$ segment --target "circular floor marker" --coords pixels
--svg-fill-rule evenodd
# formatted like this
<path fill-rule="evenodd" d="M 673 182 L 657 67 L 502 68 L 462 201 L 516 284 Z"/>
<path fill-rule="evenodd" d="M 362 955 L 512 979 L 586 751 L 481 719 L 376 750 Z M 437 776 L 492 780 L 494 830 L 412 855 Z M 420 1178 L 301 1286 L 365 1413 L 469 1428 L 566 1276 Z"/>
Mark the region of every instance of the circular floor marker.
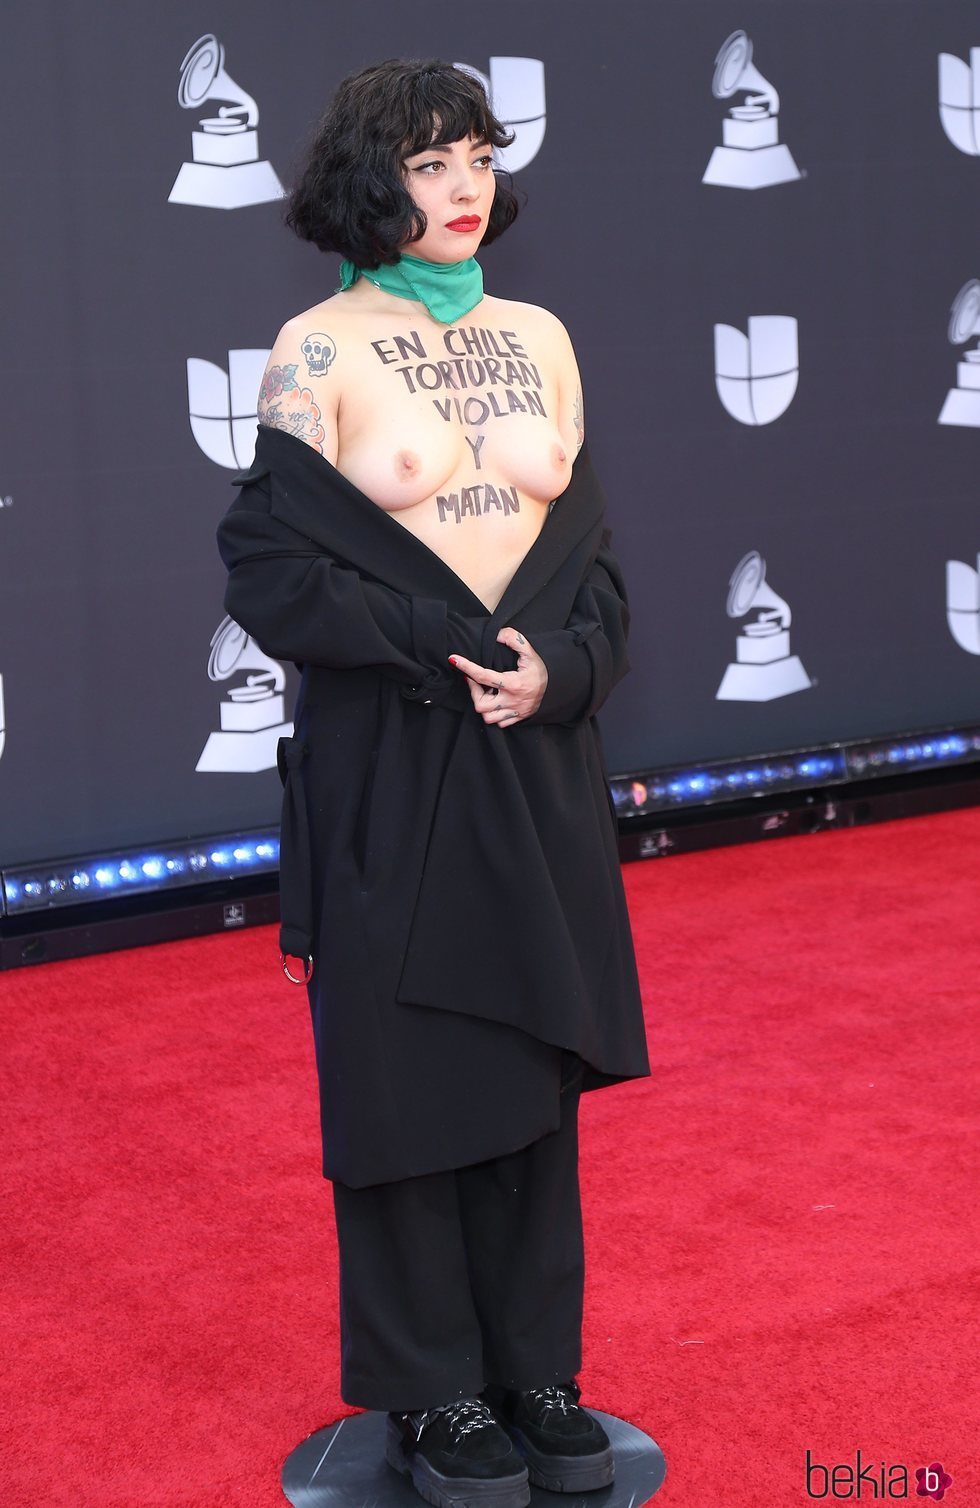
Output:
<path fill-rule="evenodd" d="M 351 1416 L 317 1430 L 292 1451 L 284 1463 L 281 1480 L 284 1495 L 295 1508 L 418 1508 L 422 1501 L 409 1479 L 398 1474 L 384 1460 L 386 1413 L 373 1411 Z M 555 1493 L 531 1486 L 531 1508 L 641 1508 L 660 1488 L 666 1473 L 666 1462 L 658 1445 L 647 1435 L 620 1418 L 592 1409 L 588 1410 L 606 1429 L 616 1457 L 616 1477 L 612 1486 L 585 1493 Z"/>

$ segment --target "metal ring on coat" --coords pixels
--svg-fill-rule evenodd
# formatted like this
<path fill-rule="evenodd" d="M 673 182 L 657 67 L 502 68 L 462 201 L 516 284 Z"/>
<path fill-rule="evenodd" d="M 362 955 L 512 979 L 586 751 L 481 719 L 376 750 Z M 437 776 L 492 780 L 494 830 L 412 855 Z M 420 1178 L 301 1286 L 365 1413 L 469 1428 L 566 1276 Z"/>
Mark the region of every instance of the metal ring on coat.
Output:
<path fill-rule="evenodd" d="M 290 972 L 286 953 L 280 952 L 280 962 L 284 973 L 288 980 L 297 985 L 306 985 L 312 979 L 314 968 L 314 961 L 312 955 L 308 956 L 304 963 L 304 978 L 298 978 Z"/>

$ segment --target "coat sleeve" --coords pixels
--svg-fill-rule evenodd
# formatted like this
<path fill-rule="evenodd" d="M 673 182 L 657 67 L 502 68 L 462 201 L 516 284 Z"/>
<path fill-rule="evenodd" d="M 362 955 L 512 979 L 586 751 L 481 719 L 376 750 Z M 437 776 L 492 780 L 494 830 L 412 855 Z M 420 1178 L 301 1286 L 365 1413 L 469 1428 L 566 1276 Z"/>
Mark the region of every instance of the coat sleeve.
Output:
<path fill-rule="evenodd" d="M 540 631 L 529 635 L 533 647 L 543 660 L 548 671 L 548 683 L 539 710 L 525 720 L 529 724 L 554 723 L 572 725 L 594 716 L 629 669 L 626 647 L 630 617 L 627 595 L 620 566 L 610 547 L 610 530 L 603 530 L 602 542 L 593 566 L 578 593 L 566 626 L 562 629 Z"/>
<path fill-rule="evenodd" d="M 472 705 L 462 678 L 448 666 L 448 638 L 469 657 L 478 658 L 484 618 L 467 618 L 449 611 L 445 600 L 405 595 L 335 560 L 314 542 L 276 518 L 271 512 L 271 488 L 268 474 L 249 478 L 217 529 L 218 548 L 229 575 L 223 604 L 228 613 L 271 657 L 336 669 L 373 668 L 395 680 L 406 699 L 462 708 Z"/>

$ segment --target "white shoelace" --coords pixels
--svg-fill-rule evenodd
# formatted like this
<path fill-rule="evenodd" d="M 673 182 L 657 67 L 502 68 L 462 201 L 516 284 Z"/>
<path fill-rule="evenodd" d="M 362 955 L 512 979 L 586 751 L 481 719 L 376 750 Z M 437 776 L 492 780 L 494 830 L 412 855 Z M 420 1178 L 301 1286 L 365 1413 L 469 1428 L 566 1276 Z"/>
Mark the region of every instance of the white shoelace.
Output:
<path fill-rule="evenodd" d="M 409 1414 L 416 1432 L 416 1440 L 420 1439 L 423 1432 L 436 1415 L 445 1414 L 454 1443 L 466 1435 L 496 1422 L 486 1404 L 479 1400 L 463 1399 L 450 1404 L 431 1408 L 419 1414 Z"/>
<path fill-rule="evenodd" d="M 552 1385 L 536 1390 L 536 1396 L 545 1402 L 549 1409 L 557 1408 L 564 1414 L 569 1414 L 576 1406 L 575 1402 L 565 1389 L 558 1385 Z"/>

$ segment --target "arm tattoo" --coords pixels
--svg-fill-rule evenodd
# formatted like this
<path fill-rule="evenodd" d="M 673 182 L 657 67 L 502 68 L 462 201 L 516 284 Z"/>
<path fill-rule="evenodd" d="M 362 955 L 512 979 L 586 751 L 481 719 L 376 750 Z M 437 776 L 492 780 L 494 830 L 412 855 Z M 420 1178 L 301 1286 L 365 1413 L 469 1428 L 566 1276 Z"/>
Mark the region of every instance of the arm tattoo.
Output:
<path fill-rule="evenodd" d="M 577 450 L 580 450 L 584 442 L 584 423 L 583 406 L 581 388 L 576 391 L 573 407 L 573 417 L 577 438 Z"/>
<path fill-rule="evenodd" d="M 301 349 L 306 360 L 310 377 L 326 375 L 330 366 L 336 355 L 336 345 L 330 336 L 321 332 L 316 332 L 306 336 L 302 343 Z"/>
<path fill-rule="evenodd" d="M 258 421 L 266 426 L 281 429 L 298 437 L 323 454 L 324 432 L 320 424 L 321 412 L 309 388 L 300 388 L 295 379 L 297 364 L 269 367 L 263 377 L 258 404 Z"/>

